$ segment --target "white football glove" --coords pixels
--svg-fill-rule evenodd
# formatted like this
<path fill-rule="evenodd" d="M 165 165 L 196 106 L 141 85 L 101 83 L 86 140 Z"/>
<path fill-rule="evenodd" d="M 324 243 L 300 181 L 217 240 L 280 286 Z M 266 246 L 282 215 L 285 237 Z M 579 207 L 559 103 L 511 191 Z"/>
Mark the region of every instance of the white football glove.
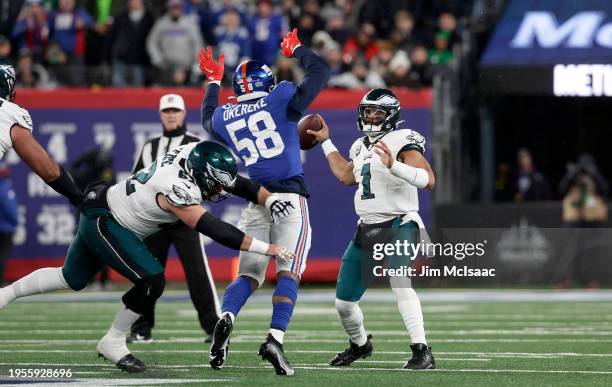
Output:
<path fill-rule="evenodd" d="M 291 261 L 294 259 L 294 255 L 292 251 L 291 251 L 285 247 L 282 247 L 280 254 L 276 256 L 276 258 L 282 261 L 290 262 Z"/>

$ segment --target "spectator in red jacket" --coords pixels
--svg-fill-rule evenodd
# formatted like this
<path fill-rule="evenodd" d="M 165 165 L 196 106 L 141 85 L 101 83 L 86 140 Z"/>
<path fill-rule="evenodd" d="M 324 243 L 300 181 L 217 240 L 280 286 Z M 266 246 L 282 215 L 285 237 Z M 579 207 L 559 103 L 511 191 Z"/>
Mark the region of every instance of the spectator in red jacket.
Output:
<path fill-rule="evenodd" d="M 351 63 L 358 59 L 364 59 L 369 62 L 371 60 L 378 54 L 379 48 L 374 38 L 375 33 L 374 26 L 368 23 L 363 23 L 355 36 L 351 36 L 344 45 L 343 54 L 343 60 L 347 63 Z"/>

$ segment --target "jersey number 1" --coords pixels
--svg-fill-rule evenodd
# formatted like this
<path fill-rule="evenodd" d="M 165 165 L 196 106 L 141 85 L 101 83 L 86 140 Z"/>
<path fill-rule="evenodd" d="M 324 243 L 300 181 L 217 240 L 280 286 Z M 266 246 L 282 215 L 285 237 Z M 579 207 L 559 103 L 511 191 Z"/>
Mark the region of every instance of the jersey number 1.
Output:
<path fill-rule="evenodd" d="M 144 170 L 141 170 L 126 180 L 126 195 L 128 196 L 136 191 L 135 185 L 135 181 L 141 184 L 145 184 L 154 174 L 156 170 L 157 163 L 153 163 L 150 167 L 148 171 Z"/>
<path fill-rule="evenodd" d="M 238 153 L 244 150 L 248 150 L 248 155 L 244 154 L 240 156 L 244 161 L 246 167 L 257 162 L 260 156 L 267 159 L 278 155 L 282 153 L 284 149 L 284 144 L 280 135 L 276 130 L 276 125 L 270 113 L 266 111 L 260 111 L 248 117 L 248 121 L 241 119 L 226 125 L 229 134 Z M 251 133 L 255 137 L 255 141 L 249 138 L 237 139 L 236 132 L 247 126 Z M 273 146 L 269 147 L 265 140 L 270 140 Z M 263 124 L 263 130 L 258 126 L 261 121 Z"/>
<path fill-rule="evenodd" d="M 362 166 L 361 174 L 362 178 L 363 191 L 362 192 L 361 199 L 364 200 L 375 198 L 375 196 L 371 191 L 370 184 L 371 180 L 370 163 L 367 163 Z"/>

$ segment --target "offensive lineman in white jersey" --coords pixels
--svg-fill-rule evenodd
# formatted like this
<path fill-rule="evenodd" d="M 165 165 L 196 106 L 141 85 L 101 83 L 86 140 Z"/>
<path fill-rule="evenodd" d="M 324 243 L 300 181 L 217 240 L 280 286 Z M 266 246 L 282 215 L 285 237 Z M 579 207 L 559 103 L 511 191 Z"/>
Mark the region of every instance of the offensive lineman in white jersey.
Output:
<path fill-rule="evenodd" d="M 79 208 L 81 212 L 78 231 L 69 248 L 63 267 L 40 269 L 0 290 L 0 310 L 16 298 L 61 289 L 82 290 L 105 263 L 133 282 L 134 286 L 123 296 L 121 305 L 110 328 L 97 347 L 98 354 L 127 372 L 143 372 L 146 366 L 131 354 L 126 345 L 126 335 L 132 325 L 163 292 L 165 281 L 162 264 L 153 257 L 142 240 L 166 225 L 180 220 L 190 227 L 228 247 L 276 257 L 281 260 L 293 259 L 293 254 L 284 247 L 263 242 L 243 233 L 235 227 L 212 216 L 199 204 L 204 200 L 216 200 L 229 192 L 266 207 L 274 219 L 289 215 L 286 203 L 257 183 L 237 175 L 237 165 L 229 150 L 214 142 L 204 141 L 178 147 L 127 179 L 112 186 L 104 183 L 87 187 L 85 199 Z"/>
<path fill-rule="evenodd" d="M 384 89 L 373 89 L 365 95 L 359 105 L 358 129 L 366 135 L 354 142 L 350 150 L 350 162 L 343 158 L 329 139 L 329 130 L 322 118 L 323 129 L 318 132 L 308 131 L 321 143 L 333 174 L 345 185 L 359 185 L 354 198 L 356 212 L 360 218 L 356 234 L 343 256 L 337 283 L 335 305 L 342 324 L 350 339 L 348 348 L 330 361 L 331 366 L 347 366 L 357 359 L 369 357 L 373 350 L 371 335 L 367 335 L 363 323 L 363 315 L 358 303 L 372 279 L 373 249 L 374 243 L 392 243 L 398 240 L 408 240 L 411 244 L 419 241 L 419 230 L 424 230 L 423 223 L 418 214 L 418 201 L 417 188 L 433 189 L 435 182 L 433 171 L 424 156 L 425 137 L 414 131 L 407 129 L 397 129 L 400 113 L 400 102 L 391 91 Z M 420 300 L 407 277 L 390 277 L 390 283 L 397 300 L 399 309 L 411 339 L 412 358 L 404 365 L 404 369 L 435 369 L 435 361 L 426 341 Z M 387 266 L 410 264 L 411 257 L 387 256 L 386 260 Z"/>
<path fill-rule="evenodd" d="M 51 159 L 45 150 L 37 141 L 32 134 L 33 126 L 29 112 L 13 102 L 15 98 L 15 70 L 8 60 L 0 57 L 0 158 L 1 160 L 7 151 L 13 148 L 23 161 L 54 190 L 67 197 L 72 204 L 78 205 L 82 198 L 82 192 L 76 185 L 69 173 Z"/>

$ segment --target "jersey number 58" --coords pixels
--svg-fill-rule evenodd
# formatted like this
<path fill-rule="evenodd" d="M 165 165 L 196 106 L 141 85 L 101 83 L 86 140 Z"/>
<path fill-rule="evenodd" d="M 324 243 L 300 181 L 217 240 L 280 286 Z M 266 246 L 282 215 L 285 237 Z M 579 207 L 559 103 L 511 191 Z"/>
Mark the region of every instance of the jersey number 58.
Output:
<path fill-rule="evenodd" d="M 284 149 L 284 144 L 280 135 L 276 130 L 276 125 L 270 113 L 266 111 L 260 111 L 248 117 L 248 120 L 242 119 L 233 122 L 226 125 L 227 130 L 232 140 L 237 151 L 247 166 L 251 165 L 257 162 L 260 157 L 266 158 L 271 158 L 282 153 Z M 247 127 L 254 138 L 246 138 L 238 139 L 235 132 Z M 266 141 L 268 139 L 272 144 L 271 148 Z M 244 154 L 243 150 L 247 150 L 248 154 Z"/>

